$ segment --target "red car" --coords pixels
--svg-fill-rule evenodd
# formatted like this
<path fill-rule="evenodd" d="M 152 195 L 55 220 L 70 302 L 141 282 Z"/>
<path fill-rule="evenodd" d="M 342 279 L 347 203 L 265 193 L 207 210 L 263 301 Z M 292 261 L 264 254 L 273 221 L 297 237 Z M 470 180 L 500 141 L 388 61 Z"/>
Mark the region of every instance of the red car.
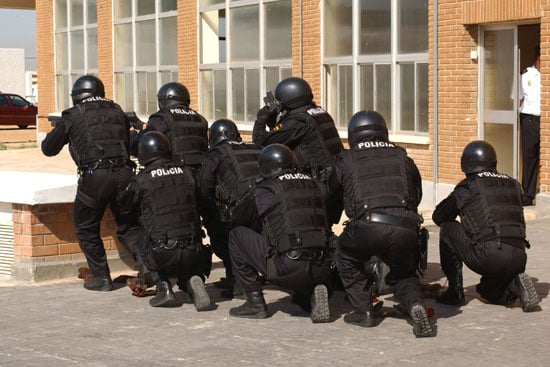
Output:
<path fill-rule="evenodd" d="M 36 125 L 37 107 L 24 98 L 16 94 L 4 93 L 0 93 L 0 125 L 16 125 L 22 129 L 26 128 L 30 125 Z"/>

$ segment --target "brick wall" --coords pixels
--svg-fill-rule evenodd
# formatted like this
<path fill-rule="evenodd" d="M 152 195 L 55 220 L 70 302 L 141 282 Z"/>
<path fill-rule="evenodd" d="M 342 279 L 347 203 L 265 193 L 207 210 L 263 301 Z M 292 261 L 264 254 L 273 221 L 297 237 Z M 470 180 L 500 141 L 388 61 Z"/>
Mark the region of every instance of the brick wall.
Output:
<path fill-rule="evenodd" d="M 113 99 L 113 93 L 114 89 L 113 82 L 114 63 L 113 50 L 113 33 L 112 10 L 112 0 L 97 1 L 97 25 L 98 29 L 97 34 L 98 50 L 98 76 L 104 84 L 106 98 Z"/>
<path fill-rule="evenodd" d="M 542 103 L 541 110 L 541 128 L 540 132 L 541 136 L 540 156 L 541 160 L 540 179 L 539 183 L 541 192 L 550 193 L 550 101 L 550 12 L 550 0 L 540 0 L 541 8 L 540 40 L 541 52 L 541 78 L 542 88 L 541 97 Z"/>
<path fill-rule="evenodd" d="M 47 119 L 48 114 L 55 111 L 54 56 L 53 14 L 53 1 L 36 1 L 36 42 L 37 64 L 37 71 L 39 87 L 38 90 L 39 99 L 37 130 L 43 133 L 48 132 L 51 128 L 50 124 Z"/>
<path fill-rule="evenodd" d="M 185 85 L 189 91 L 191 100 L 191 108 L 198 109 L 198 89 L 199 85 L 198 80 L 199 76 L 198 71 L 198 32 L 197 1 L 178 0 L 177 6 L 178 10 L 177 22 L 178 34 L 177 46 L 178 50 L 178 75 L 179 81 Z"/>

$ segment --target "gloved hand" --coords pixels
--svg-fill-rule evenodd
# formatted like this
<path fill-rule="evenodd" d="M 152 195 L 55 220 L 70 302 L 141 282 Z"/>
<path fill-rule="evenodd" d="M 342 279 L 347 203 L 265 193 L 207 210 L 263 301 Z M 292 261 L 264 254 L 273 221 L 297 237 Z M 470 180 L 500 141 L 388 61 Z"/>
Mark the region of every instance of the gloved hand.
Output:
<path fill-rule="evenodd" d="M 269 106 L 264 106 L 258 111 L 257 116 L 257 121 L 266 125 L 272 128 L 276 123 L 276 118 L 279 112 L 277 109 L 268 107 Z"/>

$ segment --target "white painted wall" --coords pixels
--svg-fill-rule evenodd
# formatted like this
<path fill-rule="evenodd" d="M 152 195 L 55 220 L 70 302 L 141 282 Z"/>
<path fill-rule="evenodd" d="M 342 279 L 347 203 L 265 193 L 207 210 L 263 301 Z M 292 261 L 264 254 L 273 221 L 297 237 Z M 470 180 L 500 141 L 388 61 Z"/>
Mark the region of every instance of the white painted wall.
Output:
<path fill-rule="evenodd" d="M 0 91 L 8 93 L 13 93 L 18 94 L 24 97 L 26 94 L 26 87 L 25 83 L 26 79 L 25 60 L 25 52 L 23 48 L 0 48 Z"/>

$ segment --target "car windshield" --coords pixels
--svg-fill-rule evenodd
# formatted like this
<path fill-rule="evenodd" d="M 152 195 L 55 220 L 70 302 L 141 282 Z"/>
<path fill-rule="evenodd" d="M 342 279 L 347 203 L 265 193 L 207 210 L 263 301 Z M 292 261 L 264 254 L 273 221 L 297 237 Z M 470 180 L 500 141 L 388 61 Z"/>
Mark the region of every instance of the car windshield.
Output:
<path fill-rule="evenodd" d="M 29 102 L 22 98 L 18 96 L 11 96 L 13 106 L 28 106 L 29 104 Z"/>

